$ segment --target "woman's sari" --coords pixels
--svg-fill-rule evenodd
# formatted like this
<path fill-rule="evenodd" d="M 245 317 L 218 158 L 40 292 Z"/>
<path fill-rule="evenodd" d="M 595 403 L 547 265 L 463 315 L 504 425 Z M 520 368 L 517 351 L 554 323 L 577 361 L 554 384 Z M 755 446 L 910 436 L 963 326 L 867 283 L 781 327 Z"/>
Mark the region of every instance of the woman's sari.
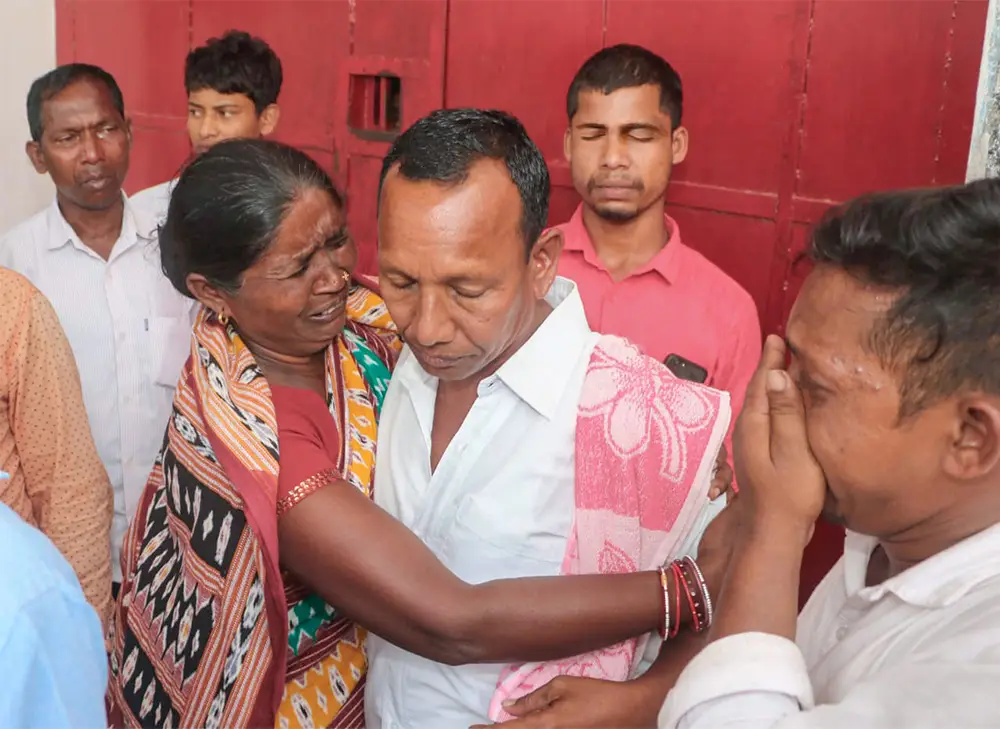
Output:
<path fill-rule="evenodd" d="M 278 550 L 278 479 L 280 456 L 276 418 L 267 381 L 237 331 L 203 309 L 194 326 L 191 355 L 182 373 L 164 443 L 125 541 L 122 556 L 124 579 L 112 622 L 109 706 L 111 725 L 171 727 L 360 726 L 360 687 L 366 668 L 362 630 L 338 616 L 333 608 L 280 572 Z M 383 301 L 369 289 L 355 284 L 347 301 L 347 326 L 326 351 L 327 405 L 342 437 L 338 470 L 344 479 L 370 496 L 373 481 L 376 420 L 400 344 Z"/>

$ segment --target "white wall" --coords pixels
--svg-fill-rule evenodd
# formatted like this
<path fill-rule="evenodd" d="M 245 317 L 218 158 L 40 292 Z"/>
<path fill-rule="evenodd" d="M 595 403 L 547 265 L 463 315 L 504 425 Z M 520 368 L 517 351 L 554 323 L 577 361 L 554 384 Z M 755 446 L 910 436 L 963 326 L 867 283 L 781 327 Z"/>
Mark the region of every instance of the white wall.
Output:
<path fill-rule="evenodd" d="M 1000 176 L 1000 17 L 998 13 L 997 0 L 989 0 L 989 8 L 981 64 L 974 122 L 967 173 L 967 180 Z"/>
<path fill-rule="evenodd" d="M 24 146 L 29 137 L 25 108 L 26 94 L 32 81 L 55 66 L 55 0 L 0 0 L 0 107 L 0 231 L 4 231 L 16 223 L 41 209 L 52 200 L 53 189 L 48 177 L 36 174 L 25 155 Z"/>

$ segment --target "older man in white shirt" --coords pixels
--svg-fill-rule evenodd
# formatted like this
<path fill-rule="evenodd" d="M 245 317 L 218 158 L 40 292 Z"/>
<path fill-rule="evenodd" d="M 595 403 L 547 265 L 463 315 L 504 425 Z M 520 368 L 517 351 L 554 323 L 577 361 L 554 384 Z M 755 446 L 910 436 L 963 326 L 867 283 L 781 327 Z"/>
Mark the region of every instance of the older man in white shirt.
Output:
<path fill-rule="evenodd" d="M 1000 490 L 1000 181 L 985 180 L 958 187 L 882 194 L 852 202 L 819 225 L 808 252 L 816 266 L 804 284 L 787 329 L 791 365 L 785 370 L 785 343 L 769 338 L 737 428 L 735 457 L 745 511 L 709 645 L 682 671 L 660 714 L 660 727 L 674 729 L 967 729 L 1000 725 Z M 796 597 L 802 552 L 820 511 L 849 527 L 845 555 L 818 587 L 796 623 Z"/>
<path fill-rule="evenodd" d="M 112 531 L 112 561 L 115 583 L 121 580 L 119 557 L 121 541 L 161 445 L 178 376 L 189 351 L 193 303 L 176 292 L 162 273 L 156 235 L 156 221 L 131 207 L 121 188 L 128 169 L 131 136 L 121 92 L 112 76 L 95 66 L 73 64 L 55 69 L 35 81 L 28 94 L 28 118 L 31 135 L 26 151 L 39 174 L 50 174 L 58 193 L 52 205 L 0 237 L 0 264 L 26 276 L 53 304 L 73 350 L 82 382 L 84 400 L 98 453 L 107 469 L 116 496 Z"/>
<path fill-rule="evenodd" d="M 448 109 L 425 117 L 401 136 L 384 162 L 379 227 L 382 295 L 408 346 L 398 363 L 381 412 L 375 501 L 409 528 L 462 580 L 476 584 L 498 579 L 560 575 L 573 525 L 577 490 L 575 464 L 577 419 L 588 366 L 599 335 L 590 330 L 575 283 L 554 276 L 562 239 L 559 231 L 544 232 L 549 183 L 542 156 L 515 119 L 499 112 Z M 368 729 L 422 728 L 463 729 L 485 721 L 504 664 L 445 666 L 370 635 L 366 712 Z M 652 724 L 667 689 L 653 668 L 639 680 L 602 685 L 608 690 L 589 695 L 576 716 L 562 718 L 574 726 L 630 726 L 637 721 Z M 677 528 L 690 547 L 714 512 L 706 499 L 692 527 Z M 660 641 L 656 641 L 642 668 L 656 659 Z M 592 723 L 577 723 L 582 714 Z"/>

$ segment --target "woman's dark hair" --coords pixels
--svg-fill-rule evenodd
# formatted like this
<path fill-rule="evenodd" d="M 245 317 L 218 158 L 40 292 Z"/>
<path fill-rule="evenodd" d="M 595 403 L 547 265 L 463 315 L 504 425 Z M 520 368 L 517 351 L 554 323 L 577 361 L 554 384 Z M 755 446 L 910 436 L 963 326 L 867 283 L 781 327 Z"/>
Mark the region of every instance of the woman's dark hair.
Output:
<path fill-rule="evenodd" d="M 166 220 L 159 233 L 162 266 L 165 274 L 179 292 L 191 298 L 186 281 L 190 273 L 201 274 L 214 286 L 231 293 L 239 290 L 243 275 L 272 243 L 291 206 L 306 189 L 317 188 L 328 192 L 338 206 L 342 206 L 342 199 L 329 176 L 312 158 L 297 149 L 274 141 L 239 139 L 219 143 L 197 157 L 185 168 L 172 192 Z"/>

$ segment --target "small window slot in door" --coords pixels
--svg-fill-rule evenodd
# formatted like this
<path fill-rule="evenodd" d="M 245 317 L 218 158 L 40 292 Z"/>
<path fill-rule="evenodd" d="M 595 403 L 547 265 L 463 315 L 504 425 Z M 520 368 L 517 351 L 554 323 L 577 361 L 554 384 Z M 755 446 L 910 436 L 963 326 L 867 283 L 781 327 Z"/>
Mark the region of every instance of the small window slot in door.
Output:
<path fill-rule="evenodd" d="M 395 75 L 385 73 L 373 75 L 351 75 L 349 89 L 349 110 L 348 123 L 352 131 L 377 136 L 395 136 L 401 129 L 402 116 L 401 112 L 402 94 L 401 79 Z"/>

